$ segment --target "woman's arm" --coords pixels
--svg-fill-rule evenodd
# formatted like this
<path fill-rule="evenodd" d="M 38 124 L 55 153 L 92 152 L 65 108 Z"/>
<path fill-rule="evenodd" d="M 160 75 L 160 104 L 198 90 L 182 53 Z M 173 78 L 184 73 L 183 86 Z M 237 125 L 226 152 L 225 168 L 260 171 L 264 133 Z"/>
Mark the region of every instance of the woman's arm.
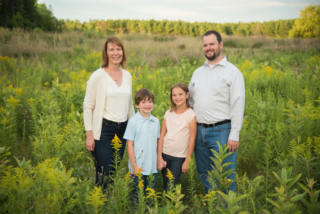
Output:
<path fill-rule="evenodd" d="M 96 96 L 96 92 L 98 83 L 97 73 L 95 71 L 90 77 L 87 83 L 86 94 L 84 99 L 83 108 L 83 114 L 84 124 L 86 132 L 86 146 L 89 152 L 90 151 L 94 151 L 95 143 L 92 130 L 93 115 L 93 111 L 95 107 Z"/>
<path fill-rule="evenodd" d="M 187 154 L 187 156 L 182 166 L 182 173 L 187 173 L 189 169 L 189 166 L 190 160 L 192 156 L 194 150 L 196 139 L 197 132 L 197 128 L 196 117 L 194 117 L 191 122 L 190 125 L 190 131 L 189 144 Z"/>
<path fill-rule="evenodd" d="M 167 130 L 166 123 L 166 119 L 163 119 L 163 120 L 160 133 L 160 137 L 158 141 L 158 146 L 157 151 L 158 155 L 156 156 L 158 157 L 157 160 L 158 160 L 157 162 L 157 166 L 158 170 L 160 170 L 166 166 L 166 162 L 163 160 L 162 155 L 163 144 L 165 135 Z"/>

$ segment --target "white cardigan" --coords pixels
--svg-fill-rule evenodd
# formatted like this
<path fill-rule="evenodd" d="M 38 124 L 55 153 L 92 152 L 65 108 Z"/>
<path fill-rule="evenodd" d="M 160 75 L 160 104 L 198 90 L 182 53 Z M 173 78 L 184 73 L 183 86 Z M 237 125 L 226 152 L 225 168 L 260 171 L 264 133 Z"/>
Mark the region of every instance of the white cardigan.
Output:
<path fill-rule="evenodd" d="M 103 68 L 99 68 L 99 69 L 92 73 L 88 81 L 87 82 L 87 86 L 86 93 L 83 105 L 83 114 L 85 130 L 88 131 L 93 130 L 93 136 L 95 140 L 100 140 L 103 116 L 105 106 L 106 98 L 106 93 L 107 87 L 110 82 L 107 82 L 105 76 L 105 72 Z M 132 80 L 131 75 L 127 70 L 122 69 L 130 87 L 132 94 Z M 134 111 L 132 99 L 130 99 L 128 114 L 128 120 L 134 115 Z"/>

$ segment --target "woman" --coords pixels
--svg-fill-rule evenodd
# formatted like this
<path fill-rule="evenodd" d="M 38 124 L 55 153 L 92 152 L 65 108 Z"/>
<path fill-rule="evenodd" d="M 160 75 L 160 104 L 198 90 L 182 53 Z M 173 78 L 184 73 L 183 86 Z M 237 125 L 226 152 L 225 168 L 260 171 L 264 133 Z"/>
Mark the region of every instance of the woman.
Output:
<path fill-rule="evenodd" d="M 95 162 L 96 168 L 96 183 L 106 188 L 105 176 L 109 176 L 112 170 L 114 149 L 112 149 L 111 140 L 117 135 L 123 143 L 120 152 L 120 156 L 122 159 L 125 148 L 125 142 L 123 138 L 128 119 L 134 115 L 134 111 L 132 99 L 132 81 L 130 73 L 124 69 L 126 68 L 126 57 L 123 45 L 120 39 L 116 37 L 108 37 L 104 44 L 102 52 L 102 61 L 101 68 L 92 73 L 87 83 L 86 93 L 83 106 L 84 112 L 84 122 L 86 133 L 86 147 L 91 152 Z"/>

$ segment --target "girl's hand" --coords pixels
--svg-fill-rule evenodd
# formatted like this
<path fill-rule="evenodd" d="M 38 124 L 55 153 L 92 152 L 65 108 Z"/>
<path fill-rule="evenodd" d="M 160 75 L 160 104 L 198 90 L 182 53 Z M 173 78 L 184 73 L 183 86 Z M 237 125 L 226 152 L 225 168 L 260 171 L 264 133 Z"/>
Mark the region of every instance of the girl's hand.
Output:
<path fill-rule="evenodd" d="M 187 173 L 189 170 L 189 163 L 186 161 L 185 160 L 182 166 L 182 173 Z"/>
<path fill-rule="evenodd" d="M 165 161 L 161 158 L 162 159 L 158 159 L 157 164 L 158 171 L 159 170 L 161 170 L 166 167 L 167 164 L 166 161 Z"/>

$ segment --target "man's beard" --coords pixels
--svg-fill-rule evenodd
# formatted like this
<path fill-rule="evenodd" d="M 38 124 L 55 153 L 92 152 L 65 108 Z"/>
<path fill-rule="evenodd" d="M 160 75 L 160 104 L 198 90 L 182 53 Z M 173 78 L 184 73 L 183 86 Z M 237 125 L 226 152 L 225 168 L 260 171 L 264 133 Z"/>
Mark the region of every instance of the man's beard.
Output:
<path fill-rule="evenodd" d="M 220 48 L 217 54 L 214 50 L 213 53 L 214 54 L 210 57 L 209 57 L 205 54 L 204 54 L 206 58 L 210 61 L 211 61 L 215 60 L 219 55 L 220 57 L 221 52 Z"/>

